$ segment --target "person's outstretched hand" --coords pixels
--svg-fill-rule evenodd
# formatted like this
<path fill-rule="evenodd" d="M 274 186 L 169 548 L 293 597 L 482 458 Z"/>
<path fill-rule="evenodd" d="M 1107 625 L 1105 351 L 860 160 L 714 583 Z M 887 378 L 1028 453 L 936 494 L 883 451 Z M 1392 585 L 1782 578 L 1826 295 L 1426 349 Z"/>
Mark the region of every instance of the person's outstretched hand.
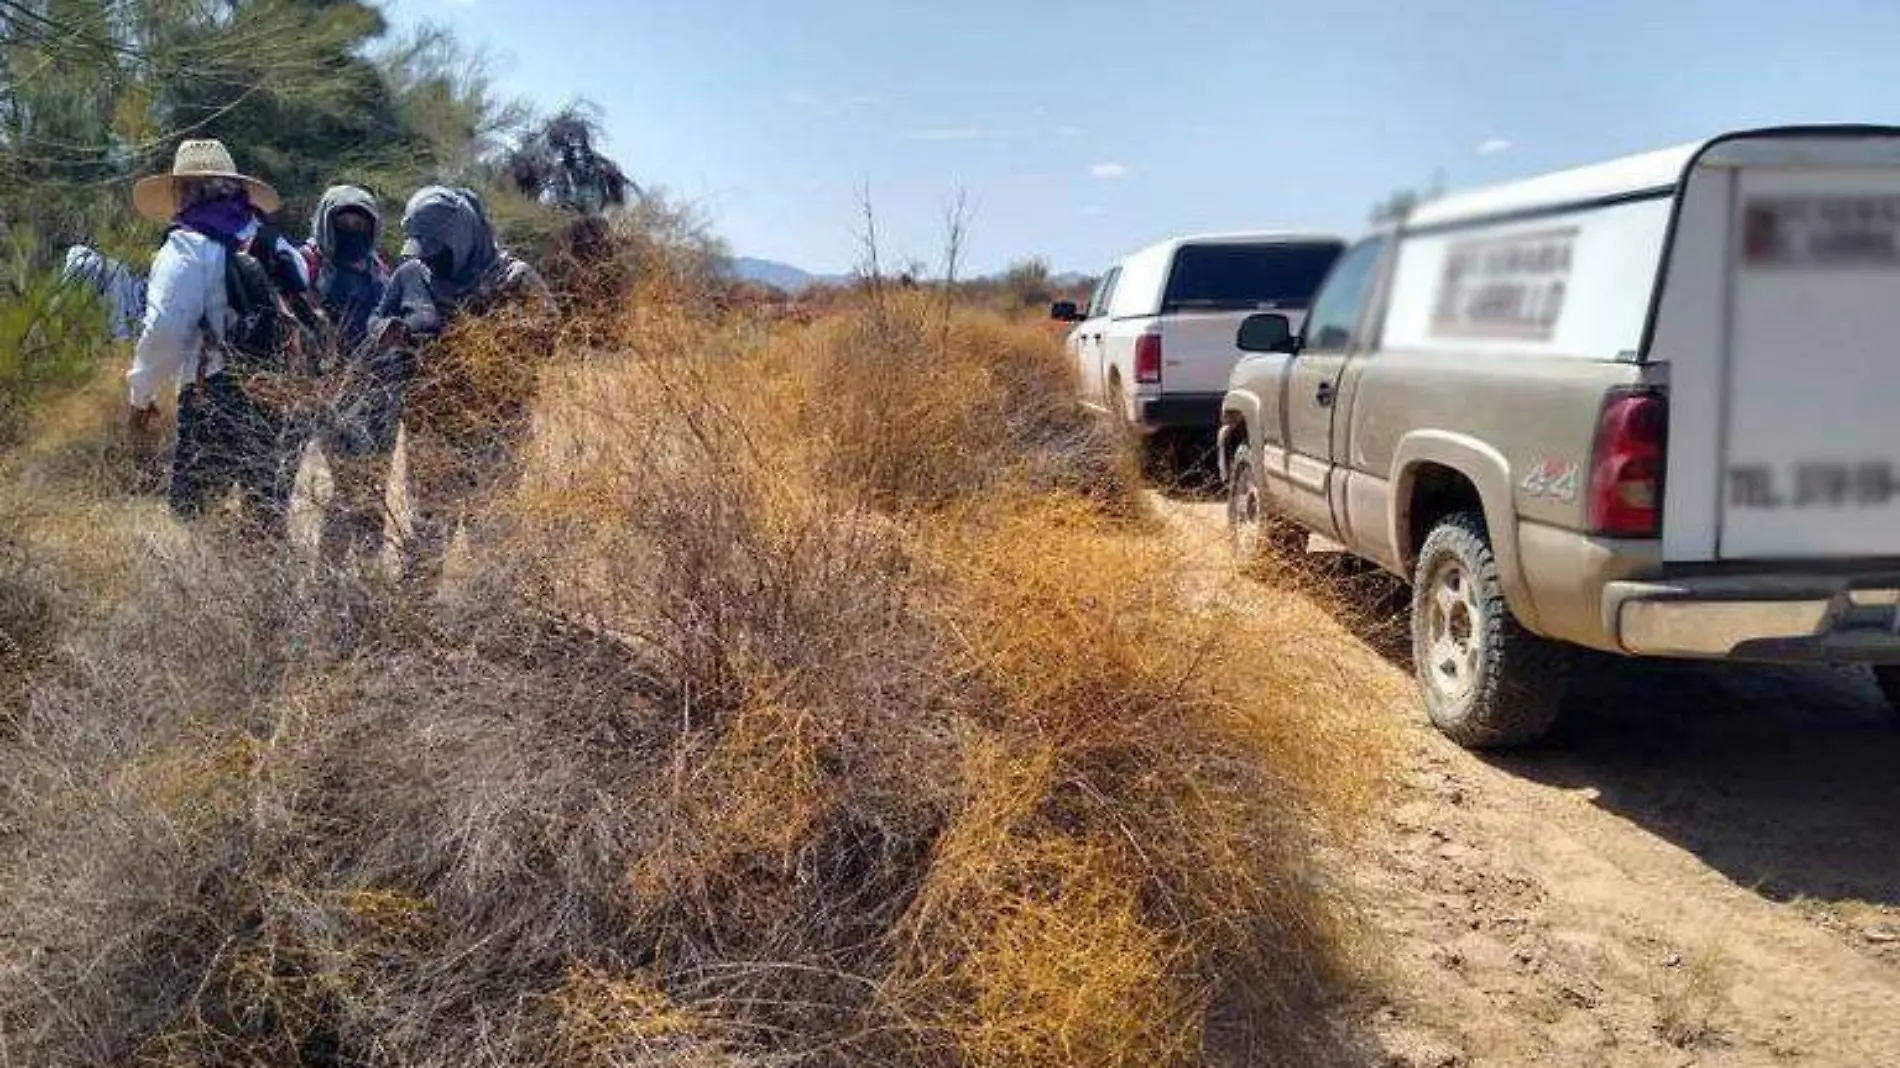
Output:
<path fill-rule="evenodd" d="M 150 437 L 155 435 L 160 425 L 161 415 L 159 407 L 155 402 L 141 407 L 134 407 L 129 410 L 128 423 L 134 435 L 141 437 Z"/>

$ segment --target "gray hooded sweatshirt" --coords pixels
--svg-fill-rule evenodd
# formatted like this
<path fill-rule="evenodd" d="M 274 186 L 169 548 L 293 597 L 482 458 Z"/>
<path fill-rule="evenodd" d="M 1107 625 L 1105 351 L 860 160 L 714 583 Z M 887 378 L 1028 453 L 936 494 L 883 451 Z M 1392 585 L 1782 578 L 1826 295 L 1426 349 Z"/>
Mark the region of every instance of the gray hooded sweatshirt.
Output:
<path fill-rule="evenodd" d="M 346 352 L 354 349 L 365 337 L 371 316 L 382 300 L 387 272 L 376 257 L 375 244 L 381 233 L 382 219 L 374 196 L 357 186 L 341 185 L 331 187 L 321 196 L 312 221 L 310 242 L 321 261 L 311 285 L 316 298 L 340 333 Z M 372 223 L 366 260 L 356 265 L 344 265 L 339 257 L 336 213 L 351 208 L 366 214 Z"/>
<path fill-rule="evenodd" d="M 396 269 L 377 314 L 379 318 L 401 318 L 412 335 L 425 336 L 441 333 L 448 320 L 465 311 L 481 311 L 496 300 L 517 294 L 550 309 L 553 305 L 545 284 L 533 268 L 499 248 L 478 202 L 448 187 L 430 186 L 419 190 L 408 202 L 402 224 L 408 239 L 402 252 L 411 259 Z"/>
<path fill-rule="evenodd" d="M 369 216 L 372 224 L 371 239 L 372 250 L 381 236 L 383 221 L 376 198 L 364 189 L 351 185 L 335 185 L 327 189 L 318 202 L 311 225 L 311 241 L 327 265 L 336 257 L 336 233 L 333 223 L 335 212 L 351 207 Z"/>

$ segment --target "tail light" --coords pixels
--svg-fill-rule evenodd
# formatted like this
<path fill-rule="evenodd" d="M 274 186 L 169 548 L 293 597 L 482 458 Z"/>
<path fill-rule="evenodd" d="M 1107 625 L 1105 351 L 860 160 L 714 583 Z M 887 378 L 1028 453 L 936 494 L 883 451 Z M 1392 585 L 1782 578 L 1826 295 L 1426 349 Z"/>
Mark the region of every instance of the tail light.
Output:
<path fill-rule="evenodd" d="M 1161 382 L 1162 362 L 1162 336 L 1157 333 L 1145 333 L 1137 336 L 1134 357 L 1134 375 L 1136 383 L 1153 384 Z"/>
<path fill-rule="evenodd" d="M 1667 431 L 1667 402 L 1661 393 L 1645 392 L 1614 394 L 1603 409 L 1597 429 L 1588 502 L 1589 525 L 1598 534 L 1615 537 L 1653 537 L 1659 534 Z"/>

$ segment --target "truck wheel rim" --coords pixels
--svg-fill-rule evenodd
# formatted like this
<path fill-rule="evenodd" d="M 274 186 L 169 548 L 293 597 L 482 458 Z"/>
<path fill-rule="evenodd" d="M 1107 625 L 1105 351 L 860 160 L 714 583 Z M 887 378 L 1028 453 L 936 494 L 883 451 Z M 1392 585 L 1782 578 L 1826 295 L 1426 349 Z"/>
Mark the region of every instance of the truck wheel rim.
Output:
<path fill-rule="evenodd" d="M 1467 695 L 1475 684 L 1480 647 L 1479 628 L 1479 611 L 1470 575 L 1462 565 L 1454 561 L 1448 561 L 1435 570 L 1427 591 L 1425 659 L 1426 674 L 1434 689 L 1447 700 L 1457 700 Z"/>

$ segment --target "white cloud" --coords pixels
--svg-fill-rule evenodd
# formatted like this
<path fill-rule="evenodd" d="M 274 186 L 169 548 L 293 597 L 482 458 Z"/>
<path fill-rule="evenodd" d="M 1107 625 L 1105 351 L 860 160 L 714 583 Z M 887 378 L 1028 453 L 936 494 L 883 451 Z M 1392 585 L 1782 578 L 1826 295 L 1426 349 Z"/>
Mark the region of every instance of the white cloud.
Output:
<path fill-rule="evenodd" d="M 902 140 L 930 142 L 949 142 L 978 140 L 1002 136 L 1003 131 L 994 128 L 977 126 L 963 126 L 961 127 L 945 127 L 925 128 L 908 131 L 902 135 Z"/>
<path fill-rule="evenodd" d="M 1058 127 L 1056 130 L 1057 135 L 1064 138 L 1071 138 L 1079 136 L 1084 132 L 1080 127 L 1072 125 L 1064 125 Z"/>
<path fill-rule="evenodd" d="M 1091 176 L 1098 179 L 1113 180 L 1124 178 L 1130 174 L 1130 168 L 1122 163 L 1113 160 L 1094 164 L 1090 169 Z"/>
<path fill-rule="evenodd" d="M 1086 217 L 1098 217 L 1106 214 L 1106 209 L 1099 205 L 1090 204 L 1081 206 L 1078 210 L 1080 214 Z"/>
<path fill-rule="evenodd" d="M 1478 155 L 1495 155 L 1510 151 L 1514 146 L 1511 140 L 1499 137 L 1493 137 L 1482 142 L 1474 149 Z"/>

